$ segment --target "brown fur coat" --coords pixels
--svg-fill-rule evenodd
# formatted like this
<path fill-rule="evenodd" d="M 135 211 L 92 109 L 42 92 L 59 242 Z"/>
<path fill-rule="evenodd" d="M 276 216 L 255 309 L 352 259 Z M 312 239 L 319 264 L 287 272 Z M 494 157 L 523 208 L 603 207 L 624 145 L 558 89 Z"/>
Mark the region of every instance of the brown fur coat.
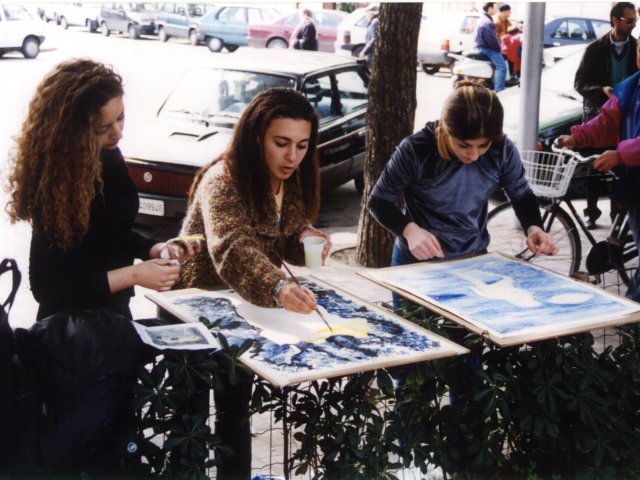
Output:
<path fill-rule="evenodd" d="M 188 288 L 193 287 L 209 289 L 227 286 L 233 289 L 247 301 L 262 307 L 276 307 L 272 292 L 278 280 L 288 277 L 279 267 L 281 258 L 293 264 L 304 265 L 304 252 L 298 237 L 305 229 L 312 228 L 305 214 L 297 172 L 284 182 L 284 196 L 281 226 L 278 224 L 274 196 L 264 200 L 271 203 L 270 214 L 263 218 L 248 210 L 235 184 L 224 167 L 224 162 L 217 162 L 203 177 L 185 217 L 180 235 L 204 234 L 206 238 L 206 248 L 183 264 L 178 282 L 174 288 Z"/>

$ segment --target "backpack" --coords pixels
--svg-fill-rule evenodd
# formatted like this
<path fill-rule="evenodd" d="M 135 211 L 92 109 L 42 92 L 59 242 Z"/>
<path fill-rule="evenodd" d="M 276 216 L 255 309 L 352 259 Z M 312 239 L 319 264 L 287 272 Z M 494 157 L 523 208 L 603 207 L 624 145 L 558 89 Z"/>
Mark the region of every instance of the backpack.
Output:
<path fill-rule="evenodd" d="M 0 275 L 11 272 L 13 282 L 11 290 L 0 310 L 0 439 L 0 478 L 40 478 L 44 476 L 124 478 L 136 473 L 132 478 L 140 478 L 139 421 L 132 408 L 132 388 L 136 380 L 139 368 L 149 361 L 149 352 L 138 336 L 130 319 L 104 308 L 64 311 L 35 323 L 30 329 L 11 329 L 8 318 L 22 277 L 14 259 L 5 259 L 0 264 Z"/>

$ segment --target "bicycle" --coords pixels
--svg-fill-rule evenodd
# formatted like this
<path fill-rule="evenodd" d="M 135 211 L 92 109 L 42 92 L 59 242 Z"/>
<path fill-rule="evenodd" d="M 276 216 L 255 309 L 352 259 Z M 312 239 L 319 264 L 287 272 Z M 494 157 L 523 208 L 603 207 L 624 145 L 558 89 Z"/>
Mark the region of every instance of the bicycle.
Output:
<path fill-rule="evenodd" d="M 638 267 L 638 252 L 629 229 L 627 211 L 616 214 L 606 240 L 598 242 L 587 228 L 566 192 L 572 181 L 596 177 L 617 178 L 613 172 L 574 176 L 576 165 L 591 163 L 598 155 L 583 157 L 578 153 L 565 148 L 553 147 L 553 152 L 523 151 L 521 156 L 527 178 L 539 201 L 544 230 L 551 235 L 559 250 L 557 256 L 535 255 L 526 248 L 526 240 L 511 204 L 507 201 L 498 205 L 488 213 L 487 228 L 491 238 L 489 250 L 503 253 L 535 263 L 547 269 L 566 276 L 578 276 L 582 259 L 582 241 L 578 227 L 591 244 L 585 264 L 588 273 L 592 275 L 600 275 L 606 272 L 616 270 L 624 284 L 629 285 L 629 271 Z M 566 206 L 569 212 L 563 208 L 562 203 Z"/>

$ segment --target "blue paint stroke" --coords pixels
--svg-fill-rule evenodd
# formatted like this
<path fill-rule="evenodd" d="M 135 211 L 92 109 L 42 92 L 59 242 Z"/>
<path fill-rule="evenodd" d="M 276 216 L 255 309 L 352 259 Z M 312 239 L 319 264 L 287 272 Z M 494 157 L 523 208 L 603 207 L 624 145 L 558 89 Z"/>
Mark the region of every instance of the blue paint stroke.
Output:
<path fill-rule="evenodd" d="M 496 332 L 501 335 L 523 333 L 527 330 L 548 326 L 559 327 L 563 325 L 588 324 L 598 319 L 617 318 L 634 310 L 629 304 L 596 289 L 549 273 L 533 266 L 493 255 L 456 262 L 425 264 L 423 269 L 417 268 L 384 272 L 380 279 L 387 283 L 398 287 L 454 313 L 468 320 L 484 330 Z M 506 299 L 484 298 L 479 294 L 478 282 L 485 282 L 488 291 L 506 278 L 513 287 L 530 295 L 530 305 L 519 305 Z M 577 295 L 586 300 L 578 303 L 556 303 L 559 295 Z M 476 280 L 475 284 L 468 279 Z"/>

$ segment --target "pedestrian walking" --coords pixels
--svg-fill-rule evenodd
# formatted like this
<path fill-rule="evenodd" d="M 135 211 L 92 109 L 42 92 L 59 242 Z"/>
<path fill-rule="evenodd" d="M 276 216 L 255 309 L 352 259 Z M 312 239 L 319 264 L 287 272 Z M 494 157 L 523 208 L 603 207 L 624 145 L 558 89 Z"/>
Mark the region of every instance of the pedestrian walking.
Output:
<path fill-rule="evenodd" d="M 365 39 L 365 44 L 359 56 L 360 59 L 366 59 L 367 64 L 371 69 L 373 56 L 374 55 L 376 38 L 377 38 L 379 25 L 378 12 L 377 10 L 369 10 L 366 14 L 369 22 L 367 28 Z"/>
<path fill-rule="evenodd" d="M 312 17 L 312 11 L 306 8 L 301 11 L 301 19 L 299 23 L 295 28 L 291 35 L 289 44 L 290 48 L 313 51 L 318 51 L 317 30 Z"/>

